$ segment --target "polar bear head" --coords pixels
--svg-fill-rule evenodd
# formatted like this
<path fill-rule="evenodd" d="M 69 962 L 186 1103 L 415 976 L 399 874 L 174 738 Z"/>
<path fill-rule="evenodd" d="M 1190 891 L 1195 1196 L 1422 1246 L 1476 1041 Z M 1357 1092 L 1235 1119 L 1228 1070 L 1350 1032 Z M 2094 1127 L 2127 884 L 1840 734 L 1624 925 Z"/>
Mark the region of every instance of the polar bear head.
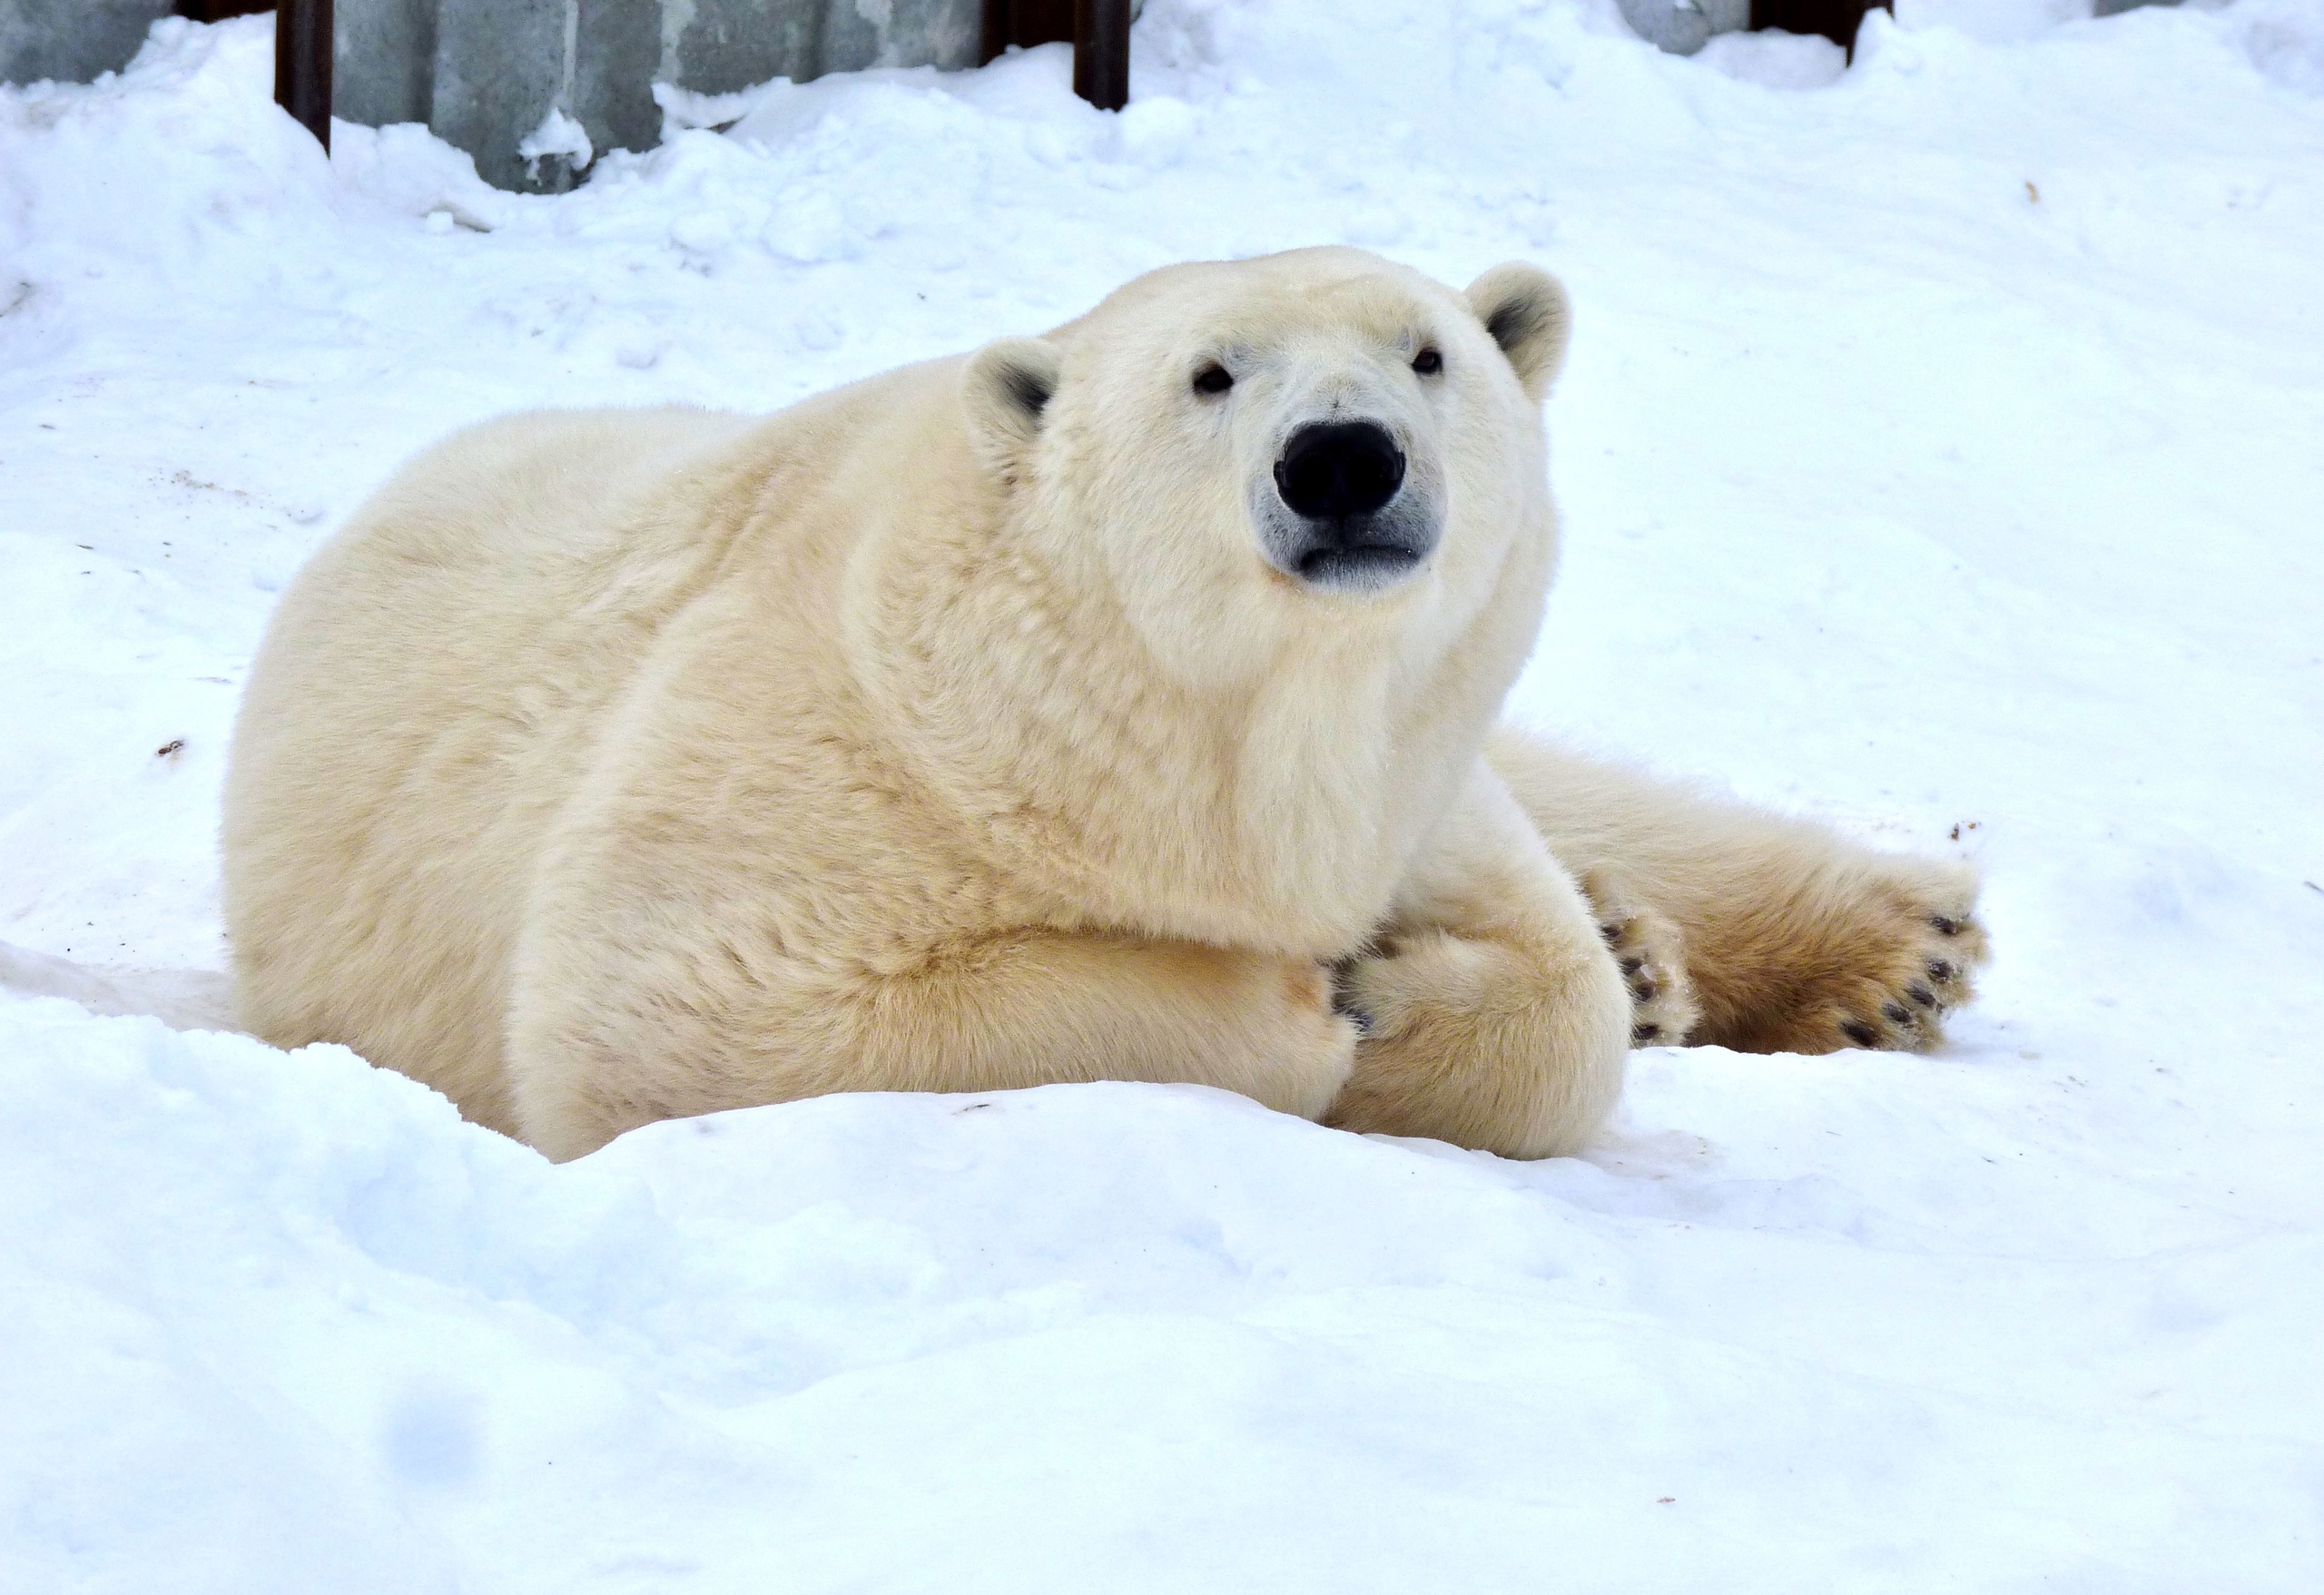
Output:
<path fill-rule="evenodd" d="M 1230 677 L 1274 666 L 1285 639 L 1322 631 L 1396 632 L 1420 652 L 1442 654 L 1485 606 L 1519 552 L 1527 580 L 1545 586 L 1552 530 L 1539 406 L 1563 358 L 1571 316 L 1556 280 L 1521 262 L 1494 268 L 1462 292 L 1359 250 L 1324 247 L 1247 261 L 1176 265 L 1132 281 L 1083 317 L 1039 339 L 1003 338 L 967 362 L 961 389 L 972 449 L 1055 562 L 1108 585 L 1154 654 L 1187 679 Z"/>

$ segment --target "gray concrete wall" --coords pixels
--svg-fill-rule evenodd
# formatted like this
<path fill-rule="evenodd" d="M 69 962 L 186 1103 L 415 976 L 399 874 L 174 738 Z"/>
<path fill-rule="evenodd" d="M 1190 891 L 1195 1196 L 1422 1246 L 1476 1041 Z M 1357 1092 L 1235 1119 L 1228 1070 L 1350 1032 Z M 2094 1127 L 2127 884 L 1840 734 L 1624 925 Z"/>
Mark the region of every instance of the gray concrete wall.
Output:
<path fill-rule="evenodd" d="M 173 13 L 172 0 L 0 0 L 0 82 L 28 83 L 47 79 L 84 82 L 125 65 L 141 45 L 153 21 Z"/>
<path fill-rule="evenodd" d="M 729 93 L 783 75 L 799 81 L 832 71 L 930 64 L 956 69 L 976 64 L 981 31 L 982 0 L 335 0 L 333 114 L 370 126 L 419 121 L 473 155 L 487 180 L 510 189 L 566 189 L 576 177 L 571 162 L 552 155 L 528 168 L 517 147 L 556 109 L 578 121 L 596 152 L 656 144 L 662 122 L 651 91 L 657 82 L 710 94 Z M 172 0 L 0 0 L 0 82 L 85 81 L 126 64 L 142 44 L 153 21 L 173 13 Z"/>
<path fill-rule="evenodd" d="M 517 147 L 556 109 L 579 122 L 595 151 L 649 148 L 658 141 L 662 120 L 651 87 L 665 82 L 701 93 L 727 93 L 783 75 L 796 80 L 877 65 L 966 67 L 977 61 L 982 0 L 337 0 L 334 110 L 343 119 L 374 124 L 418 120 L 475 157 L 486 180 L 511 189 L 562 190 L 575 179 L 572 162 L 554 155 L 528 163 Z"/>
<path fill-rule="evenodd" d="M 517 147 L 555 110 L 578 121 L 596 153 L 657 143 L 662 122 L 651 88 L 661 82 L 707 94 L 729 93 L 781 76 L 803 81 L 832 71 L 930 64 L 955 70 L 976 63 L 981 29 L 982 0 L 336 0 L 334 114 L 367 125 L 420 121 L 475 158 L 483 177 L 503 188 L 560 191 L 576 181 L 576 163 L 555 154 L 528 163 Z M 0 81 L 86 80 L 127 64 L 154 20 L 173 11 L 171 0 L 0 0 Z M 1714 34 L 1748 26 L 1749 0 L 1617 0 L 1631 28 L 1667 51 L 1692 54 Z M 2093 0 L 2100 15 L 2170 0 Z"/>

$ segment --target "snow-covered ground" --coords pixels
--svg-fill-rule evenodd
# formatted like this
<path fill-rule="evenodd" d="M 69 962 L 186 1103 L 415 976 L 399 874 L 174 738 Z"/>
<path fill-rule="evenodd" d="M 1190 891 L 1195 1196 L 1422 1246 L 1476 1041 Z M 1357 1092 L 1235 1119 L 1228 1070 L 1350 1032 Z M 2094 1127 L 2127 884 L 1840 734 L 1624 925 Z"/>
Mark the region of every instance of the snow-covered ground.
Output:
<path fill-rule="evenodd" d="M 1997 962 L 1944 1056 L 1640 1053 L 1620 1122 L 1587 1157 L 1532 1165 L 1327 1131 L 1199 1089 L 1093 1086 L 989 1098 L 842 1098 L 654 1127 L 557 1168 L 360 1060 L 0 995 L 0 1590 L 35 1592 L 1812 1590 L 2309 1591 L 2324 1586 L 2324 3 L 2266 0 L 2076 21 L 2074 0 L 1901 0 L 1846 70 L 1821 43 L 1731 36 L 1693 62 L 1659 55 L 1580 0 L 1151 0 L 1136 36 L 1134 105 L 1112 118 L 1073 101 L 1058 47 L 961 76 L 882 73 L 670 107 L 692 130 L 553 201 L 495 193 L 421 131 L 340 128 L 331 162 L 270 106 L 268 25 L 168 25 L 119 80 L 0 93 L 0 942 L 99 967 L 222 968 L 212 830 L 231 707 L 271 599 L 304 555 L 402 455 L 458 423 L 517 406 L 682 400 L 764 409 L 859 374 L 1063 320 L 1132 273 L 1171 260 L 1352 241 L 1454 281 L 1520 254 L 1566 277 L 1581 331 L 1551 412 L 1569 562 L 1516 712 L 1600 745 L 1984 865 Z"/>

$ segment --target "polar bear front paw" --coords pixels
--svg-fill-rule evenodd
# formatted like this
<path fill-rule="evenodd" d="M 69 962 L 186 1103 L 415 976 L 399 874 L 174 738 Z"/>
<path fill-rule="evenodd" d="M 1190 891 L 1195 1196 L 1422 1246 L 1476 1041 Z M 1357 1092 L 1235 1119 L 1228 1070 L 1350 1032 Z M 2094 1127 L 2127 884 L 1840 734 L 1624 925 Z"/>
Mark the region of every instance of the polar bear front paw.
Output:
<path fill-rule="evenodd" d="M 1600 936 L 1616 960 L 1632 1000 L 1632 1046 L 1683 1045 L 1701 1014 L 1685 962 L 1682 936 L 1676 926 L 1624 886 L 1616 871 L 1601 869 L 1587 872 L 1579 882 L 1596 919 Z"/>
<path fill-rule="evenodd" d="M 1341 966 L 1335 1002 L 1362 1030 L 1354 1071 L 1324 1122 L 1357 1131 L 1428 1137 L 1516 1158 L 1563 1155 L 1584 1144 L 1611 1108 L 1621 1086 L 1627 1009 L 1611 960 L 1586 939 L 1539 947 L 1461 936 L 1435 926 L 1377 939 L 1370 950 Z"/>

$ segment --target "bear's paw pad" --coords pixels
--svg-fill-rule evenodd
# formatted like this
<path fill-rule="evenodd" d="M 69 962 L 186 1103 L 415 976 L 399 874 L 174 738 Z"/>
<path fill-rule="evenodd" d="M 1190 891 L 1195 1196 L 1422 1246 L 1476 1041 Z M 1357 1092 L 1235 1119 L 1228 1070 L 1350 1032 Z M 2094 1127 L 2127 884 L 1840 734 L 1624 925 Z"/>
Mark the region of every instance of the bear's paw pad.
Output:
<path fill-rule="evenodd" d="M 1786 1050 L 1813 1053 L 1854 1049 L 1926 1052 L 1941 1045 L 1945 1017 L 1974 999 L 1974 977 L 1988 958 L 1988 936 L 1974 912 L 1974 887 L 1913 879 L 1901 876 L 1873 880 L 1848 908 L 1844 960 L 1807 989 L 1794 1014 Z"/>

